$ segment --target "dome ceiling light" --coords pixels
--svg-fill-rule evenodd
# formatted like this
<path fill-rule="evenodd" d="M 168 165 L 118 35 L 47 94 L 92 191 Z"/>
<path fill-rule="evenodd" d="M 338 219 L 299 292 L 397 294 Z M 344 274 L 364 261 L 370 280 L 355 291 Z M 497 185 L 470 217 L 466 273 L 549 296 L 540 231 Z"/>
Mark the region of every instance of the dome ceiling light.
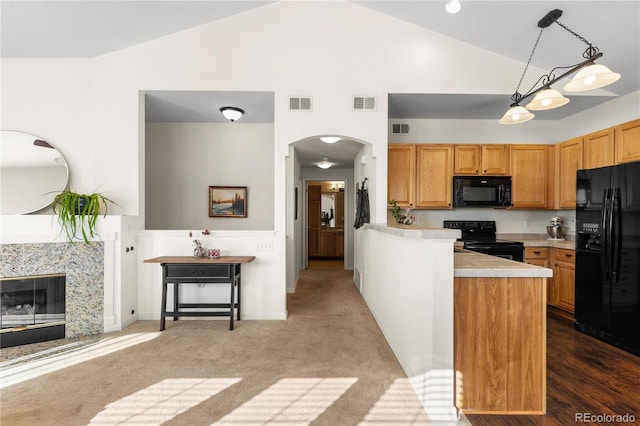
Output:
<path fill-rule="evenodd" d="M 220 108 L 220 111 L 226 119 L 227 119 L 231 122 L 235 122 L 243 116 L 245 112 L 244 110 L 236 107 L 225 106 L 225 107 Z"/>
<path fill-rule="evenodd" d="M 562 10 L 555 9 L 546 14 L 538 23 L 540 31 L 518 84 L 515 92 L 511 97 L 512 102 L 509 109 L 499 121 L 502 124 L 516 124 L 528 121 L 536 116 L 528 110 L 546 110 L 556 108 L 567 104 L 569 99 L 550 87 L 560 80 L 572 74 L 577 73 L 569 83 L 565 85 L 563 89 L 568 92 L 576 92 L 600 88 L 615 82 L 620 78 L 620 74 L 613 72 L 603 65 L 595 64 L 595 60 L 603 56 L 602 52 L 585 39 L 558 21 L 562 14 Z M 545 28 L 549 27 L 554 22 L 588 46 L 582 55 L 585 60 L 577 65 L 555 67 L 547 74 L 540 77 L 528 92 L 521 94 L 519 90 L 529 65 Z M 520 106 L 520 103 L 533 96 L 533 100 L 524 107 Z M 570 69 L 559 76 L 555 74 L 556 70 L 564 70 Z"/>
<path fill-rule="evenodd" d="M 319 138 L 323 143 L 331 144 L 335 143 L 341 140 L 341 138 L 336 136 L 324 136 Z"/>
<path fill-rule="evenodd" d="M 453 14 L 459 13 L 462 7 L 461 4 L 458 0 L 451 0 L 446 4 L 445 9 L 448 13 Z"/>
<path fill-rule="evenodd" d="M 322 161 L 315 164 L 320 168 L 323 169 L 327 169 L 333 166 L 336 163 L 329 162 L 327 157 L 324 157 Z"/>

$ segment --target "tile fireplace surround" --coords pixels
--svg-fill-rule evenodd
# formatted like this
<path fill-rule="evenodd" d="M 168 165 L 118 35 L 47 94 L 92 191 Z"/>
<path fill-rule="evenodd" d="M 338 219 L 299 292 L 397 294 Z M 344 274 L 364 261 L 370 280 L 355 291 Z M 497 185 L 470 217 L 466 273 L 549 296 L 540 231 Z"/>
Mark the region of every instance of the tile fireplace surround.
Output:
<path fill-rule="evenodd" d="M 0 245 L 0 277 L 17 277 L 61 273 L 66 274 L 66 338 L 94 335 L 102 333 L 104 328 L 104 246 L 102 242 L 93 242 L 89 244 L 79 243 L 44 243 L 6 244 Z"/>

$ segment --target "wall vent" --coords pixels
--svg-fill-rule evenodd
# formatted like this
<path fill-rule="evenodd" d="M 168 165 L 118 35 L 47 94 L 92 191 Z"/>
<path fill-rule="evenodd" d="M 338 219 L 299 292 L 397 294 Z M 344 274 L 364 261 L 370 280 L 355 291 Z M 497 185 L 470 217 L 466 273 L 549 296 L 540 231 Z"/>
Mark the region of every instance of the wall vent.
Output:
<path fill-rule="evenodd" d="M 392 133 L 397 134 L 408 134 L 409 132 L 409 125 L 407 124 L 392 124 Z"/>
<path fill-rule="evenodd" d="M 353 110 L 375 110 L 376 105 L 375 104 L 375 97 L 367 96 L 354 96 L 353 101 Z"/>
<path fill-rule="evenodd" d="M 312 107 L 312 97 L 289 97 L 289 110 L 296 111 L 311 111 Z"/>

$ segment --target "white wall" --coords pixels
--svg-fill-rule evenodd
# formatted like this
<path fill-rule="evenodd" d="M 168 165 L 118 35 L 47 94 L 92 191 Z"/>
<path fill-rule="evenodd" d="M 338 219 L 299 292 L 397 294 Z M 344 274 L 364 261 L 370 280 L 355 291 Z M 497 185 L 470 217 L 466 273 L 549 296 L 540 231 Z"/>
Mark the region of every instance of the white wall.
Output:
<path fill-rule="evenodd" d="M 270 230 L 274 229 L 274 207 L 273 162 L 264 160 L 273 158 L 273 124 L 214 123 L 146 123 L 146 219 L 146 229 Z M 208 186 L 247 186 L 247 218 L 211 218 L 208 214 Z"/>
<path fill-rule="evenodd" d="M 241 266 L 242 276 L 242 318 L 250 320 L 286 320 L 286 294 L 283 290 L 283 281 L 279 281 L 277 253 L 283 252 L 284 247 L 278 245 L 280 240 L 276 238 L 274 231 L 214 231 L 208 236 L 203 238 L 203 246 L 207 248 L 220 248 L 222 256 L 256 256 L 253 262 Z M 160 263 L 142 263 L 146 259 L 169 255 L 190 256 L 193 252 L 192 238 L 188 238 L 188 230 L 149 230 L 138 232 L 138 240 L 137 260 L 139 265 L 137 294 L 138 302 L 138 318 L 145 320 L 160 320 L 162 274 Z M 196 297 L 216 303 L 228 300 L 228 287 L 219 285 L 206 285 L 201 288 L 194 285 L 184 291 L 186 296 Z M 273 244 L 273 250 L 257 250 L 258 245 L 264 246 Z"/>

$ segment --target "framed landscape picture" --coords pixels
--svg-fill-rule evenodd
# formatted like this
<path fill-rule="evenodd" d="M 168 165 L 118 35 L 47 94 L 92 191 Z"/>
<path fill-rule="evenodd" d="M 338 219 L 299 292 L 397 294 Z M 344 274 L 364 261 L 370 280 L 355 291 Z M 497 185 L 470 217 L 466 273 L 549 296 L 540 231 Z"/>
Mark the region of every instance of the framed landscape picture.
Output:
<path fill-rule="evenodd" d="M 247 218 L 247 186 L 209 186 L 209 217 L 242 218 Z"/>

